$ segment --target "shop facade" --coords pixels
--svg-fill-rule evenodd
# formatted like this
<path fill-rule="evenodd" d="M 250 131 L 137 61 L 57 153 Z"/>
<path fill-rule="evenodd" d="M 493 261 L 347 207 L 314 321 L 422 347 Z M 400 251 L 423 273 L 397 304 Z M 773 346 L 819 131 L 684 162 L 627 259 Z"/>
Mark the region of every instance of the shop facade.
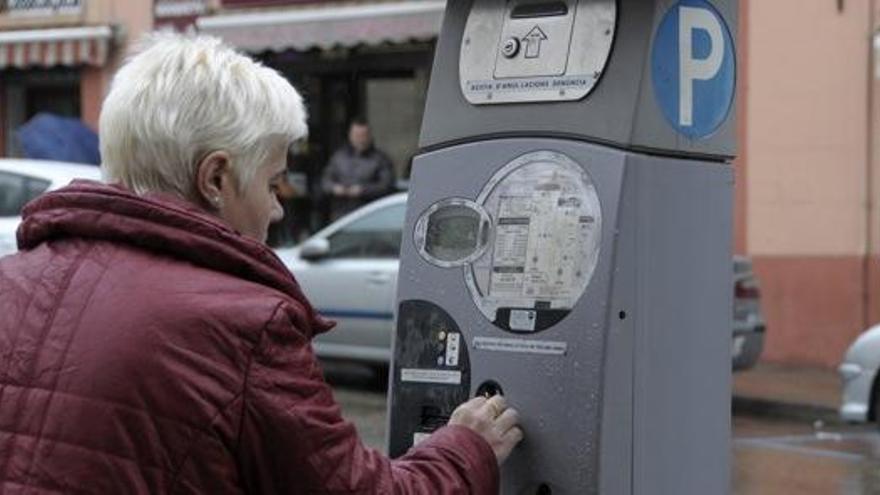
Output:
<path fill-rule="evenodd" d="M 108 87 L 111 76 L 119 62 L 129 41 L 152 28 L 151 4 L 150 0 L 135 0 L 124 2 L 113 2 L 109 0 L 9 0 L 0 7 L 0 156 L 18 156 L 22 153 L 14 131 L 39 112 L 48 112 L 81 119 L 96 130 L 101 100 Z"/>

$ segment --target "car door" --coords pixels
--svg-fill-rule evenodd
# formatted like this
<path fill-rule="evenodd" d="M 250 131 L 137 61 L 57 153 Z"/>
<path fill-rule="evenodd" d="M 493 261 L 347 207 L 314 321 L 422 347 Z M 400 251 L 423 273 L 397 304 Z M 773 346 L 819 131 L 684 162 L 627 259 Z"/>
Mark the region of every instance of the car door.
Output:
<path fill-rule="evenodd" d="M 317 260 L 304 262 L 304 266 L 295 273 L 308 297 L 323 315 L 337 321 L 337 327 L 329 332 L 318 337 L 315 342 L 316 349 L 321 356 L 343 358 L 376 363 L 384 363 L 390 361 L 391 331 L 393 323 L 401 232 L 405 214 L 405 203 L 398 203 L 375 209 L 353 219 L 328 235 L 329 253 Z"/>

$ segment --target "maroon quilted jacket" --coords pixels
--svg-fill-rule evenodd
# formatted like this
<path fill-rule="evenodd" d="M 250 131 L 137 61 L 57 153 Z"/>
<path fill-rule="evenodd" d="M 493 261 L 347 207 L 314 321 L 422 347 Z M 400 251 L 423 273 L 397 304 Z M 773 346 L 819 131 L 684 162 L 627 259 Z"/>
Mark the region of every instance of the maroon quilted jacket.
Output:
<path fill-rule="evenodd" d="M 27 206 L 18 235 L 21 253 L 0 260 L 0 493 L 398 494 L 407 493 L 444 494 L 497 493 L 498 471 L 490 446 L 476 434 L 462 427 L 445 427 L 396 462 L 360 444 L 353 426 L 343 420 L 309 344 L 312 336 L 333 326 L 316 314 L 291 275 L 267 247 L 244 238 L 204 213 L 167 197 L 138 197 L 121 188 L 77 181 L 70 187 L 44 195 Z"/>

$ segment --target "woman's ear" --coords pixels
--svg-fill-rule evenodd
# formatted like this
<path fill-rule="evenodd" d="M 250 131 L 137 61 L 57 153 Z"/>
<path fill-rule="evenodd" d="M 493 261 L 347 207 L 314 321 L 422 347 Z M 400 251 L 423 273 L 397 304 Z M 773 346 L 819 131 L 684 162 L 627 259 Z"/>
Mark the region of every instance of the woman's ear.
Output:
<path fill-rule="evenodd" d="M 196 184 L 196 190 L 199 200 L 214 210 L 220 210 L 226 198 L 234 192 L 235 184 L 229 154 L 224 151 L 214 151 L 203 157 L 197 165 Z"/>

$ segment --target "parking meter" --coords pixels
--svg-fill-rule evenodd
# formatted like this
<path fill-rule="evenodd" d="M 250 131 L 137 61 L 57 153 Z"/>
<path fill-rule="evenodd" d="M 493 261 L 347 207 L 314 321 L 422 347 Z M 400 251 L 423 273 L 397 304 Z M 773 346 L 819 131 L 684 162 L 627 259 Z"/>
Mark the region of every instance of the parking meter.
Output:
<path fill-rule="evenodd" d="M 389 407 L 389 454 L 398 456 L 445 423 L 457 405 L 478 394 L 502 393 L 520 413 L 525 438 L 502 468 L 502 494 L 717 494 L 729 491 L 732 183 L 733 179 L 736 0 L 450 0 L 438 42 L 420 140 L 421 152 L 414 160 L 401 253 Z"/>

